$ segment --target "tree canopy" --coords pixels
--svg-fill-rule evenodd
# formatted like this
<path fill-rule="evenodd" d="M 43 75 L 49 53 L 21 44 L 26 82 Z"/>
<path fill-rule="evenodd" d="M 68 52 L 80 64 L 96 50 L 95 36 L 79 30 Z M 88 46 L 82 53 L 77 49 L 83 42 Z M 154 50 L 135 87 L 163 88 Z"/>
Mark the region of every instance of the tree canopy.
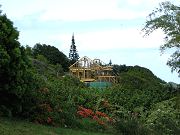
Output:
<path fill-rule="evenodd" d="M 66 55 L 60 51 L 56 47 L 44 44 L 37 43 L 33 48 L 33 53 L 36 58 L 38 55 L 42 55 L 51 63 L 49 64 L 54 64 L 54 65 L 58 64 L 62 65 L 63 68 L 66 72 L 68 69 L 69 65 L 69 61 Z"/>
<path fill-rule="evenodd" d="M 171 49 L 173 52 L 167 63 L 167 65 L 169 65 L 171 67 L 172 71 L 175 71 L 179 73 L 180 76 L 180 6 L 177 6 L 169 2 L 162 2 L 159 7 L 160 8 L 157 8 L 150 14 L 149 15 L 143 30 L 145 33 L 145 35 L 148 35 L 158 29 L 162 29 L 165 35 L 164 40 L 165 38 L 165 43 L 162 45 L 161 45 L 160 49 L 162 52 L 167 49 Z"/>
<path fill-rule="evenodd" d="M 4 15 L 0 14 L 0 91 L 3 90 L 8 90 L 13 84 L 13 88 L 14 87 L 21 83 L 21 77 L 23 73 L 26 68 L 27 61 L 26 61 L 24 48 L 20 46 L 20 44 L 18 41 L 19 32 L 13 27 L 13 23 Z M 10 81 L 11 83 L 11 84 L 9 83 Z"/>
<path fill-rule="evenodd" d="M 30 87 L 28 84 L 28 67 L 30 63 L 25 52 L 24 46 L 23 48 L 18 41 L 19 32 L 17 30 L 13 25 L 13 22 L 8 19 L 4 14 L 0 13 L 0 104 L 0 109 L 5 108 L 9 108 L 10 111 L 11 109 L 10 115 L 17 113 L 21 110 L 20 107 L 22 97 Z"/>
<path fill-rule="evenodd" d="M 73 64 L 79 59 L 79 55 L 77 51 L 77 49 L 75 43 L 74 34 L 73 32 L 71 47 L 70 45 L 70 50 L 69 55 L 70 63 Z"/>

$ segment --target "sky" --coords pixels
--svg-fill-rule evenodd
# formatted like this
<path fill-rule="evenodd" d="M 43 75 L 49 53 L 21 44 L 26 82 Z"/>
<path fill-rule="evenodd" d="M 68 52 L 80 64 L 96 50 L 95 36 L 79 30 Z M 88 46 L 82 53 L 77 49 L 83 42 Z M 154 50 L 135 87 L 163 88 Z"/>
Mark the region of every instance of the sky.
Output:
<path fill-rule="evenodd" d="M 0 0 L 1 9 L 14 24 L 14 25 L 20 33 L 19 42 L 24 46 L 28 45 L 32 47 L 37 43 L 46 44 L 54 46 L 68 56 L 71 43 L 72 35 L 74 32 L 76 46 L 80 57 L 86 56 L 92 59 L 98 58 L 107 64 L 111 60 L 113 64 L 132 66 L 138 65 L 149 69 L 158 77 L 167 82 L 171 82 L 180 83 L 180 78 L 178 78 L 178 74 L 175 72 L 172 73 L 170 68 L 166 64 L 167 61 L 172 51 L 167 51 L 162 54 L 158 48 L 164 43 L 163 36 L 164 38 L 163 32 L 160 30 L 154 31 L 149 37 L 144 37 L 144 33 L 141 31 L 145 24 L 148 15 L 157 7 L 159 7 L 159 4 L 165 0 Z M 180 5 L 180 0 L 170 0 L 173 4 Z"/>

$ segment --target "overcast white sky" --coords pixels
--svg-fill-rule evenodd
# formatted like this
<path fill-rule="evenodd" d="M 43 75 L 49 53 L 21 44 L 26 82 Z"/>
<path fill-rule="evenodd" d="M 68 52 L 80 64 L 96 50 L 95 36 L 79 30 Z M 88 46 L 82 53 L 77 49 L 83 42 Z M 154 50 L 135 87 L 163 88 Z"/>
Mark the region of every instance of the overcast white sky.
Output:
<path fill-rule="evenodd" d="M 144 38 L 141 30 L 149 13 L 150 13 L 164 0 L 0 0 L 1 8 L 13 22 L 15 26 L 20 32 L 19 42 L 20 41 L 22 45 L 28 45 L 32 47 L 37 43 L 42 43 L 52 45 L 56 47 L 68 56 L 71 43 L 72 34 L 74 31 L 76 44 L 80 57 L 87 56 L 92 59 L 99 58 L 107 64 L 111 58 L 112 64 L 125 64 L 129 66 L 139 65 L 150 69 L 158 77 L 168 82 L 171 81 L 178 83 L 180 83 L 177 73 L 172 74 L 170 68 L 166 66 L 166 62 L 169 56 L 169 52 L 167 52 L 161 56 L 160 54 L 159 47 L 163 42 L 163 33 L 159 30 L 148 37 Z M 170 0 L 173 4 L 180 5 L 180 0 Z"/>

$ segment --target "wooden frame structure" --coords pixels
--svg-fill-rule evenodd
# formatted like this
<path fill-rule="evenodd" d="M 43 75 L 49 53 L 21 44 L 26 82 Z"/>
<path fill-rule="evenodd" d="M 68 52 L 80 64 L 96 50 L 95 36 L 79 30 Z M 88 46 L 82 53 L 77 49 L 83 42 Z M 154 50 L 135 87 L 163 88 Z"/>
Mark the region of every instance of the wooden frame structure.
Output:
<path fill-rule="evenodd" d="M 96 59 L 92 60 L 90 59 L 86 56 L 83 57 L 79 59 L 79 60 L 69 67 L 70 71 L 71 74 L 77 77 L 83 82 L 92 82 L 96 81 L 101 82 L 110 82 L 115 83 L 116 81 L 116 77 L 113 73 L 113 70 L 111 65 L 107 65 L 103 63 L 100 59 Z"/>

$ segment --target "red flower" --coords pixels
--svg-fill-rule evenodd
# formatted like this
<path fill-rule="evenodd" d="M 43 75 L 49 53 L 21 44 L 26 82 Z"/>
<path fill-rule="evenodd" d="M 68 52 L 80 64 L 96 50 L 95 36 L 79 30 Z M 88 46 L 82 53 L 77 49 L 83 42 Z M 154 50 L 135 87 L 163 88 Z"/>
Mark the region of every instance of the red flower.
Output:
<path fill-rule="evenodd" d="M 94 114 L 94 113 L 91 109 L 87 109 L 80 106 L 79 106 L 78 110 L 79 110 L 77 113 L 82 116 L 85 115 L 87 117 L 95 115 Z"/>
<path fill-rule="evenodd" d="M 94 114 L 92 110 L 90 109 L 84 109 L 84 112 L 89 116 L 93 115 Z"/>
<path fill-rule="evenodd" d="M 49 112 L 52 112 L 52 109 L 48 103 L 47 108 L 48 113 Z"/>
<path fill-rule="evenodd" d="M 97 120 L 97 122 L 101 125 L 106 125 L 104 124 L 106 123 L 101 120 Z"/>
<path fill-rule="evenodd" d="M 79 106 L 78 109 L 77 114 L 84 118 L 87 118 L 88 117 L 96 121 L 98 124 L 106 126 L 105 125 L 105 123 L 108 122 L 112 122 L 112 120 L 109 116 L 108 118 L 108 115 L 102 112 L 98 111 L 95 112 L 95 113 L 90 109 L 85 108 L 81 106 Z M 103 119 L 101 121 L 101 118 L 105 118 Z"/>
<path fill-rule="evenodd" d="M 84 118 L 87 118 L 88 116 L 85 112 L 81 111 L 78 111 L 77 114 L 78 114 Z"/>
<path fill-rule="evenodd" d="M 93 117 L 93 120 L 98 120 L 99 119 L 95 114 Z"/>
<path fill-rule="evenodd" d="M 99 111 L 96 111 L 96 115 L 103 117 L 108 117 L 106 114 Z"/>
<path fill-rule="evenodd" d="M 49 116 L 47 119 L 47 123 L 52 123 L 52 120 Z"/>

